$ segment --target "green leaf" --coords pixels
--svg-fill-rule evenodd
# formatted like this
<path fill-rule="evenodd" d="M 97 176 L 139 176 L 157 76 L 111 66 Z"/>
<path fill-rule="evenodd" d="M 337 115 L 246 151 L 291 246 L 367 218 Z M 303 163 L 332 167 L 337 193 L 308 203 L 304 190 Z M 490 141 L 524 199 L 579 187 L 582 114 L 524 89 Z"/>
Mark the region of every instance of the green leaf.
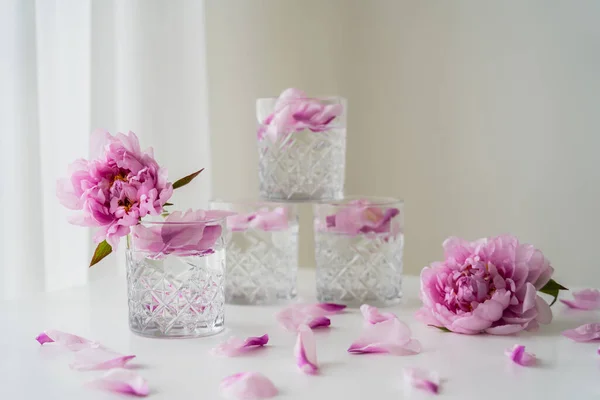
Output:
<path fill-rule="evenodd" d="M 435 328 L 436 328 L 442 331 L 443 332 L 453 332 L 447 328 L 433 325 L 427 325 Z"/>
<path fill-rule="evenodd" d="M 107 256 L 112 252 L 112 248 L 105 240 L 98 244 L 91 261 L 89 267 L 91 267 L 100 261 Z"/>
<path fill-rule="evenodd" d="M 189 175 L 182 178 L 173 183 L 173 189 L 176 189 L 188 184 L 189 183 L 205 169 L 203 167 L 202 169 Z"/>
<path fill-rule="evenodd" d="M 553 300 L 550 304 L 551 307 L 557 300 L 559 295 L 559 291 L 564 290 L 569 290 L 569 289 L 563 286 L 552 279 L 550 279 L 544 287 L 542 287 L 539 291 L 548 295 L 553 296 Z"/>
<path fill-rule="evenodd" d="M 175 204 L 167 202 L 163 204 L 163 207 L 169 206 L 173 206 Z"/>

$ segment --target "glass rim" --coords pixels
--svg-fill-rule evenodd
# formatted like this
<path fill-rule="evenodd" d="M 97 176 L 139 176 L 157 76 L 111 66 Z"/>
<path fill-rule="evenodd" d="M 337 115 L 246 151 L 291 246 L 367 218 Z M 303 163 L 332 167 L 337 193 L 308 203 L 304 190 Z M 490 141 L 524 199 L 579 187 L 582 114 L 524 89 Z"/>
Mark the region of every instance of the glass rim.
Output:
<path fill-rule="evenodd" d="M 202 220 L 188 221 L 139 221 L 138 225 L 151 226 L 189 226 L 200 225 L 219 224 L 224 223 L 228 215 L 224 215 L 220 217 L 207 218 Z M 225 210 L 213 210 L 216 211 L 227 211 Z"/>
<path fill-rule="evenodd" d="M 372 196 L 350 195 L 345 195 L 342 199 L 322 200 L 313 202 L 313 207 L 326 206 L 334 206 L 339 207 L 350 206 L 349 202 L 359 200 L 365 200 L 369 202 L 368 206 L 377 206 L 382 207 L 398 205 L 404 205 L 404 200 L 399 198 L 382 196 Z"/>
<path fill-rule="evenodd" d="M 215 204 L 226 204 L 230 205 L 251 206 L 264 206 L 266 207 L 270 206 L 275 207 L 284 207 L 288 209 L 293 209 L 297 207 L 296 204 L 291 203 L 283 201 L 271 201 L 259 198 L 233 197 L 235 198 L 214 198 L 209 201 L 209 207 Z"/>
<path fill-rule="evenodd" d="M 298 98 L 288 99 L 290 101 L 299 100 L 297 101 L 314 100 L 320 101 L 327 100 L 339 100 L 342 102 L 347 102 L 347 98 L 342 96 L 336 95 L 331 95 L 327 96 L 310 96 Z M 265 97 L 257 98 L 256 101 L 257 103 L 265 101 L 277 101 L 279 98 L 279 96 L 272 96 L 270 97 Z"/>

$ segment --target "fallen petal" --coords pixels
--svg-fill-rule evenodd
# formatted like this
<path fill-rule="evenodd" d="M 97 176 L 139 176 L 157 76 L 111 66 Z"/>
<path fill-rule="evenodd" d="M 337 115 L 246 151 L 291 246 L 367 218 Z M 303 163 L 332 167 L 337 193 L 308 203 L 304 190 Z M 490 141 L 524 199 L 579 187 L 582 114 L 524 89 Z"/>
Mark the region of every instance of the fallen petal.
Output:
<path fill-rule="evenodd" d="M 75 357 L 74 361 L 70 366 L 72 369 L 84 371 L 85 370 L 103 370 L 115 368 L 122 368 L 131 360 L 137 356 L 133 355 L 125 355 L 100 347 L 98 348 L 91 348 L 83 349 L 75 353 Z"/>
<path fill-rule="evenodd" d="M 285 308 L 277 313 L 275 317 L 283 328 L 291 332 L 296 332 L 301 325 L 308 325 L 311 329 L 328 327 L 331 323 L 330 319 L 321 315 L 315 316 L 309 313 L 306 308 L 295 305 Z"/>
<path fill-rule="evenodd" d="M 115 368 L 106 372 L 102 377 L 90 382 L 90 386 L 114 392 L 139 396 L 147 396 L 149 393 L 149 388 L 146 380 L 134 371 L 121 368 Z"/>
<path fill-rule="evenodd" d="M 391 319 L 398 318 L 395 314 L 387 312 L 382 313 L 375 307 L 365 304 L 364 304 L 359 308 L 366 322 L 370 324 L 375 324 L 386 321 Z"/>
<path fill-rule="evenodd" d="M 310 327 L 303 325 L 299 327 L 298 332 L 297 341 L 294 349 L 294 353 L 298 367 L 306 374 L 315 374 L 318 369 L 316 349 L 316 343 L 314 335 Z"/>
<path fill-rule="evenodd" d="M 347 306 L 345 305 L 333 303 L 318 303 L 313 306 L 322 310 L 326 313 L 325 315 L 337 314 L 342 312 Z"/>
<path fill-rule="evenodd" d="M 533 354 L 525 351 L 525 346 L 521 345 L 515 344 L 512 349 L 506 349 L 505 353 L 513 362 L 522 366 L 528 366 L 532 365 L 536 363 L 536 356 Z"/>
<path fill-rule="evenodd" d="M 560 299 L 560 301 L 569 307 L 574 309 L 585 310 L 591 310 L 600 309 L 600 291 L 596 289 L 585 289 L 577 292 L 573 292 L 574 300 L 566 300 Z"/>
<path fill-rule="evenodd" d="M 586 342 L 600 339 L 600 323 L 591 323 L 582 325 L 577 328 L 563 331 L 562 335 L 567 337 L 575 341 L 580 342 Z"/>
<path fill-rule="evenodd" d="M 246 352 L 263 346 L 267 344 L 269 340 L 268 334 L 258 337 L 249 337 L 244 340 L 234 337 L 229 338 L 229 339 L 222 343 L 212 350 L 213 354 L 220 355 L 229 356 L 229 357 L 238 355 Z"/>
<path fill-rule="evenodd" d="M 40 345 L 42 345 L 46 343 L 50 343 L 54 342 L 45 332 L 41 332 L 36 338 Z"/>
<path fill-rule="evenodd" d="M 288 307 L 288 308 L 297 310 L 314 317 L 318 317 L 332 315 L 341 313 L 347 306 L 339 304 L 331 303 L 321 303 L 305 304 L 301 303 L 299 304 L 294 304 Z"/>
<path fill-rule="evenodd" d="M 404 368 L 403 373 L 405 385 L 423 390 L 433 394 L 438 394 L 439 390 L 440 380 L 438 375 L 436 372 L 432 372 L 417 368 Z"/>
<path fill-rule="evenodd" d="M 91 341 L 82 337 L 68 333 L 56 330 L 46 330 L 38 335 L 36 339 L 41 345 L 48 343 L 56 343 L 59 345 L 64 346 L 73 351 L 78 351 L 87 348 L 97 348 L 101 346 L 96 342 Z"/>
<path fill-rule="evenodd" d="M 332 321 L 328 318 L 323 316 L 324 317 L 316 317 L 309 320 L 307 324 L 311 329 L 325 328 L 330 326 Z"/>
<path fill-rule="evenodd" d="M 411 338 L 411 332 L 408 326 L 400 320 L 395 318 L 382 322 L 366 326 L 360 338 L 349 346 L 348 352 L 356 354 L 373 353 L 387 353 L 397 355 L 403 355 L 416 354 L 421 351 L 421 345 L 417 340 Z"/>
<path fill-rule="evenodd" d="M 226 398 L 236 400 L 255 400 L 274 397 L 278 394 L 278 390 L 269 379 L 260 373 L 252 372 L 244 372 L 242 373 L 238 373 L 225 378 L 221 381 L 220 388 L 221 395 Z"/>

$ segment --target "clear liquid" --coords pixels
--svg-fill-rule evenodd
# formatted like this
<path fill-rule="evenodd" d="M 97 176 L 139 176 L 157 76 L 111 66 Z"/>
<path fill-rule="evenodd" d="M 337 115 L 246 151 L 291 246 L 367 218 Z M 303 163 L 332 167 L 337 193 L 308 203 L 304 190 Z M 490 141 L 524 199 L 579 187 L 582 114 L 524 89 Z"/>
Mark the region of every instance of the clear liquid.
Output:
<path fill-rule="evenodd" d="M 272 200 L 291 200 L 296 201 L 338 199 L 343 196 L 345 169 L 346 133 L 346 128 L 335 128 L 322 132 L 313 132 L 309 130 L 294 133 L 273 143 L 268 138 L 259 142 L 259 188 L 261 197 Z"/>
<path fill-rule="evenodd" d="M 346 304 L 355 308 L 366 303 L 377 306 L 385 306 L 397 304 L 402 296 L 402 277 L 403 265 L 402 261 L 404 241 L 403 235 L 377 234 L 361 234 L 353 236 L 327 232 L 315 232 L 315 257 L 316 261 L 317 297 L 320 302 L 332 302 Z"/>
<path fill-rule="evenodd" d="M 227 248 L 227 259 L 226 302 L 236 304 L 270 304 L 292 300 L 296 297 L 297 291 L 296 285 L 298 262 L 298 227 L 296 223 L 288 229 L 281 231 L 264 231 L 252 229 L 238 232 L 232 232 L 230 241 Z"/>
<path fill-rule="evenodd" d="M 195 337 L 211 335 L 222 331 L 224 323 L 224 296 L 225 250 L 220 248 L 210 255 L 187 257 L 168 256 L 160 260 L 147 259 L 144 253 L 127 249 L 127 267 L 129 318 L 130 329 L 138 335 L 156 337 Z"/>

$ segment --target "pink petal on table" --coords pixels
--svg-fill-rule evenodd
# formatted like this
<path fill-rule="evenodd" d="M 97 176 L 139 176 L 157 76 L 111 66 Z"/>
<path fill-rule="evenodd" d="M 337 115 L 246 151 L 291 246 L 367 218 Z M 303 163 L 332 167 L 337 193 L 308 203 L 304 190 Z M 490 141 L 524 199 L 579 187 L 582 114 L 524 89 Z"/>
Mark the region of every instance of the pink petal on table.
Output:
<path fill-rule="evenodd" d="M 365 304 L 364 304 L 359 308 L 366 322 L 370 324 L 375 324 L 386 321 L 391 319 L 398 318 L 395 314 L 387 312 L 382 313 L 375 307 Z"/>
<path fill-rule="evenodd" d="M 512 349 L 505 350 L 505 355 L 507 355 L 513 362 L 522 366 L 528 366 L 532 365 L 536 363 L 536 356 L 533 354 L 525 351 L 525 346 L 521 345 L 515 344 Z"/>
<path fill-rule="evenodd" d="M 577 328 L 563 331 L 562 335 L 567 337 L 575 341 L 580 342 L 586 342 L 600 339 L 600 323 L 591 323 L 582 325 Z"/>
<path fill-rule="evenodd" d="M 330 325 L 331 321 L 327 318 L 323 316 L 314 316 L 302 309 L 296 306 L 291 306 L 285 308 L 276 314 L 276 319 L 284 329 L 295 333 L 300 325 L 308 325 L 311 329 L 327 327 Z"/>
<path fill-rule="evenodd" d="M 361 337 L 352 344 L 347 351 L 354 354 L 375 353 L 387 353 L 397 355 L 403 355 L 416 354 L 421 351 L 421 345 L 416 339 L 412 339 L 410 329 L 406 324 L 399 320 L 394 318 L 386 321 L 371 325 L 367 325 L 364 329 Z"/>
<path fill-rule="evenodd" d="M 560 301 L 569 307 L 574 309 L 585 310 L 591 310 L 600 309 L 600 291 L 596 289 L 585 289 L 580 291 L 571 293 L 575 299 L 571 300 L 566 300 L 560 299 Z"/>
<path fill-rule="evenodd" d="M 310 315 L 314 317 L 318 317 L 332 315 L 341 313 L 347 307 L 346 305 L 331 303 L 320 303 L 306 304 L 300 303 L 298 304 L 294 304 L 288 307 L 301 311 L 306 314 Z"/>
<path fill-rule="evenodd" d="M 298 367 L 306 374 L 315 374 L 318 369 L 316 347 L 316 341 L 311 328 L 306 325 L 302 325 L 298 329 L 297 341 L 294 349 L 294 353 Z"/>
<path fill-rule="evenodd" d="M 311 329 L 325 328 L 330 326 L 332 321 L 328 318 L 323 316 L 324 317 L 316 317 L 309 320 L 307 324 Z"/>
<path fill-rule="evenodd" d="M 236 400 L 256 400 L 273 397 L 278 394 L 278 390 L 269 379 L 260 373 L 252 372 L 244 372 L 232 375 L 223 379 L 220 385 L 220 392 L 223 397 Z"/>
<path fill-rule="evenodd" d="M 117 368 L 122 368 L 131 360 L 137 356 L 133 355 L 125 355 L 100 347 L 98 348 L 93 348 L 83 349 L 75 353 L 75 357 L 74 362 L 69 366 L 73 369 L 83 371 L 88 370 L 101 370 Z"/>
<path fill-rule="evenodd" d="M 236 356 L 243 353 L 247 352 L 247 351 L 261 347 L 267 344 L 269 340 L 268 334 L 258 337 L 249 337 L 244 340 L 234 337 L 232 337 L 217 346 L 212 352 L 217 355 L 232 356 Z"/>
<path fill-rule="evenodd" d="M 329 315 L 341 313 L 347 306 L 342 304 L 330 303 L 317 303 L 313 306 L 320 309 L 324 311 L 322 312 L 328 313 L 325 315 Z"/>
<path fill-rule="evenodd" d="M 440 380 L 438 375 L 436 372 L 432 372 L 417 368 L 404 368 L 403 371 L 404 381 L 406 385 L 410 385 L 407 387 L 412 387 L 424 390 L 432 394 L 438 394 L 439 390 Z"/>
<path fill-rule="evenodd" d="M 96 348 L 100 346 L 97 342 L 94 342 L 79 336 L 64 332 L 56 330 L 46 330 L 38 335 L 36 339 L 41 345 L 54 342 L 59 345 L 66 347 L 73 351 L 78 351 L 85 348 Z"/>
<path fill-rule="evenodd" d="M 89 383 L 90 386 L 101 389 L 119 393 L 140 396 L 147 396 L 149 393 L 149 388 L 146 380 L 134 371 L 121 368 L 115 368 L 108 371 L 101 377 Z"/>

